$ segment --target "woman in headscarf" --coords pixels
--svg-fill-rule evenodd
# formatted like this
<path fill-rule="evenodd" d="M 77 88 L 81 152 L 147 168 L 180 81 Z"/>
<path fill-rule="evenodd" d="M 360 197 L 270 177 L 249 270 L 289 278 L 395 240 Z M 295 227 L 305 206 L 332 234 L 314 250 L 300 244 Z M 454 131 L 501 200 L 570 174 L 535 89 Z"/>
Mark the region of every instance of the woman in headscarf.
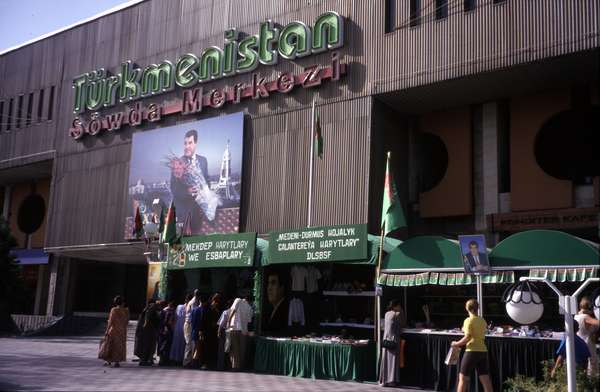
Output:
<path fill-rule="evenodd" d="M 382 386 L 397 386 L 400 380 L 400 351 L 401 333 L 402 329 L 405 325 L 405 316 L 399 300 L 396 299 L 391 301 L 385 314 L 384 329 L 381 352 L 380 363 L 379 384 Z"/>
<path fill-rule="evenodd" d="M 135 339 L 137 340 L 136 354 L 140 359 L 139 366 L 152 366 L 154 355 L 156 351 L 158 330 L 160 323 L 160 308 L 157 304 L 150 302 L 143 312 L 138 321 L 138 327 L 137 331 L 139 336 Z"/>
<path fill-rule="evenodd" d="M 168 305 L 160 313 L 160 324 L 158 338 L 158 344 L 159 366 L 170 365 L 170 356 L 171 346 L 173 339 L 173 333 L 175 325 L 175 305 L 174 301 L 170 301 Z"/>
<path fill-rule="evenodd" d="M 175 316 L 176 320 L 173 332 L 173 338 L 171 346 L 170 355 L 170 360 L 177 365 L 181 365 L 183 362 L 186 342 L 185 344 L 184 332 L 183 328 L 185 319 L 185 307 L 188 302 L 193 298 L 193 294 L 189 293 L 186 298 L 184 304 L 178 305 L 175 311 Z"/>
<path fill-rule="evenodd" d="M 126 347 L 127 327 L 129 319 L 129 310 L 124 305 L 121 296 L 116 296 L 113 301 L 113 306 L 110 312 L 104 340 L 100 348 L 99 357 L 105 361 L 105 366 L 109 366 L 120 367 L 120 362 L 126 361 Z"/>

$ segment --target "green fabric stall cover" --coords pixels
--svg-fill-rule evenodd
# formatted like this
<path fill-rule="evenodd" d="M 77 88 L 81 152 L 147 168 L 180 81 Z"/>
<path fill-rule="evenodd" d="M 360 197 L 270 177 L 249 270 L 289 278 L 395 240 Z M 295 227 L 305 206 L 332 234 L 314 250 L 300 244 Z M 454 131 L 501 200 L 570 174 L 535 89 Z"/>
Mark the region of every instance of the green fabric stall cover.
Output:
<path fill-rule="evenodd" d="M 552 282 L 580 282 L 592 277 L 598 277 L 598 267 L 590 267 L 588 268 L 553 268 L 535 269 L 531 269 L 529 275 L 531 277 L 539 277 L 546 278 Z"/>
<path fill-rule="evenodd" d="M 258 337 L 256 341 L 256 347 L 254 363 L 255 371 L 262 373 L 320 379 L 348 380 L 361 381 L 374 381 L 376 361 L 374 345 L 356 346 L 345 344 L 330 344 L 288 340 L 282 341 L 268 338 Z"/>
<path fill-rule="evenodd" d="M 460 249 L 458 241 L 448 239 L 438 236 L 418 236 L 403 242 L 384 258 L 382 265 L 382 271 L 394 271 L 398 272 L 405 271 L 458 270 L 464 270 Z"/>
<path fill-rule="evenodd" d="M 260 238 L 256 239 L 255 262 L 255 266 L 264 266 L 268 264 L 268 250 L 269 244 L 268 240 Z"/>
<path fill-rule="evenodd" d="M 401 287 L 406 287 L 428 285 L 465 285 L 476 284 L 476 277 L 473 275 L 461 273 L 431 272 L 424 272 L 415 274 L 390 274 L 382 273 L 378 279 L 379 284 L 386 286 Z M 507 283 L 515 283 L 515 277 L 514 271 L 493 271 L 491 274 L 482 276 L 482 283 L 486 284 Z"/>
<path fill-rule="evenodd" d="M 599 266 L 600 258 L 599 245 L 560 231 L 548 230 L 530 230 L 514 234 L 502 241 L 490 252 L 490 263 L 493 268 L 547 268 Z"/>

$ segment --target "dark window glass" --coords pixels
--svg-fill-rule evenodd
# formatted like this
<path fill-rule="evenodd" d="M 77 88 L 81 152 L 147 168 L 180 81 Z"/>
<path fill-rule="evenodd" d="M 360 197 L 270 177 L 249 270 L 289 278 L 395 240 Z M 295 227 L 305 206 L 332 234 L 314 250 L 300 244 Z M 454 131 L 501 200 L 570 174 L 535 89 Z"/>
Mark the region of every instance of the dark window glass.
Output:
<path fill-rule="evenodd" d="M 16 124 L 15 128 L 17 129 L 21 128 L 21 123 L 23 115 L 23 100 L 24 96 L 19 94 L 17 108 L 16 120 Z"/>
<path fill-rule="evenodd" d="M 4 101 L 0 101 L 0 133 L 4 128 Z"/>
<path fill-rule="evenodd" d="M 396 0 L 385 0 L 385 11 L 384 9 L 385 16 L 385 32 L 388 33 L 393 31 L 396 27 L 395 19 L 396 9 Z"/>
<path fill-rule="evenodd" d="M 420 24 L 421 8 L 421 1 L 419 0 L 410 0 L 410 26 L 415 26 L 419 24 Z"/>
<path fill-rule="evenodd" d="M 50 121 L 52 120 L 53 110 L 53 105 L 55 89 L 55 85 L 50 88 L 49 100 L 48 107 L 48 111 L 47 120 Z"/>
<path fill-rule="evenodd" d="M 13 121 L 13 98 L 10 98 L 9 101 L 7 117 L 7 124 L 6 129 L 7 131 L 11 130 L 12 125 Z"/>
<path fill-rule="evenodd" d="M 37 116 L 37 121 L 38 123 L 42 121 L 43 112 L 44 94 L 44 89 L 41 89 L 39 93 L 38 99 Z"/>
<path fill-rule="evenodd" d="M 442 19 L 447 17 L 448 15 L 448 0 L 436 0 L 435 4 L 436 6 L 436 19 Z"/>
<path fill-rule="evenodd" d="M 32 122 L 32 115 L 33 97 L 33 93 L 30 93 L 28 97 L 27 111 L 26 126 L 30 126 Z"/>
<path fill-rule="evenodd" d="M 476 4 L 476 0 L 464 0 L 464 11 L 470 11 L 474 9 L 475 9 Z"/>

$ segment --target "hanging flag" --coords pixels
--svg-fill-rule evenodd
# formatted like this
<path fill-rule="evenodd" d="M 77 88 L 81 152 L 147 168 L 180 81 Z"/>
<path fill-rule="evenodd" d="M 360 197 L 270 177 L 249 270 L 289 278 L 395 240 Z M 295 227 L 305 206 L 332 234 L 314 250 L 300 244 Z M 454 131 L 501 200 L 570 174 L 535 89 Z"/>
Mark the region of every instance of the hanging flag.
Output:
<path fill-rule="evenodd" d="M 137 239 L 141 238 L 141 237 L 143 233 L 143 225 L 139 207 L 139 205 L 136 209 L 135 217 L 134 222 L 134 227 L 132 233 L 133 236 Z"/>
<path fill-rule="evenodd" d="M 161 234 L 161 242 L 171 245 L 177 241 L 176 218 L 176 213 L 175 206 L 172 201 L 168 210 L 163 232 Z"/>
<path fill-rule="evenodd" d="M 159 221 L 158 234 L 159 232 L 159 240 L 161 243 L 162 239 L 162 234 L 164 230 L 165 224 L 165 218 L 164 204 L 163 206 L 161 202 L 161 207 Z"/>
<path fill-rule="evenodd" d="M 322 159 L 323 151 L 323 139 L 319 113 L 316 113 L 315 124 L 314 142 L 314 146 L 317 156 Z"/>
<path fill-rule="evenodd" d="M 388 151 L 387 159 L 383 200 L 381 220 L 381 226 L 384 236 L 392 231 L 402 227 L 406 227 L 406 221 L 396 188 L 391 169 L 391 153 Z"/>

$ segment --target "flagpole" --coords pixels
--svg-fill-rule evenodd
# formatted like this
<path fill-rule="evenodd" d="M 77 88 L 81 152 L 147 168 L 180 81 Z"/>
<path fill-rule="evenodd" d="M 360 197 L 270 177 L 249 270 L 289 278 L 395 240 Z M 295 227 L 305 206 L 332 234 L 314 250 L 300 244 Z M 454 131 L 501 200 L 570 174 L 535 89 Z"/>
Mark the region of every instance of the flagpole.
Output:
<path fill-rule="evenodd" d="M 311 227 L 312 199 L 313 174 L 314 160 L 314 142 L 315 112 L 315 99 L 313 96 L 311 115 L 311 122 L 310 145 L 310 162 L 309 175 L 308 198 L 308 206 L 307 227 Z"/>

